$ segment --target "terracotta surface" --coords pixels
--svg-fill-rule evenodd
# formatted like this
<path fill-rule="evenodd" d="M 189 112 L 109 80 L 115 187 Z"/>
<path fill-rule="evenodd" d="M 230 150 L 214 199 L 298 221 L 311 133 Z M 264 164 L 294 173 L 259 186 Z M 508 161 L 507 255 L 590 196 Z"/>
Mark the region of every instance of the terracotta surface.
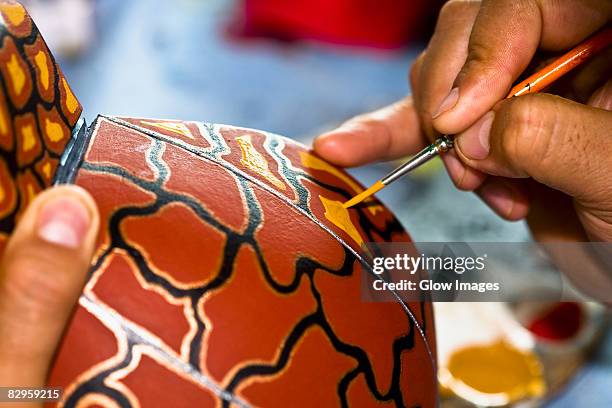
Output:
<path fill-rule="evenodd" d="M 431 306 L 424 303 L 368 303 L 361 301 L 360 280 L 362 262 L 360 244 L 370 241 L 411 241 L 408 235 L 386 207 L 374 200 L 343 213 L 341 223 L 331 217 L 329 208 L 363 190 L 347 173 L 330 165 L 293 141 L 259 131 L 195 122 L 99 117 L 86 132 L 73 132 L 82 109 L 27 13 L 17 2 L 0 1 L 0 252 L 19 215 L 38 192 L 55 182 L 74 182 L 90 191 L 99 207 L 102 222 L 90 275 L 49 374 L 49 385 L 65 387 L 61 407 L 192 407 L 435 406 L 437 389 L 434 371 L 435 341 Z M 70 164 L 83 152 L 83 162 L 77 162 L 76 175 L 59 163 L 63 153 Z"/>
<path fill-rule="evenodd" d="M 430 304 L 363 303 L 360 292 L 361 257 L 357 240 L 326 219 L 324 200 L 345 200 L 363 189 L 348 174 L 318 159 L 301 146 L 287 139 L 249 129 L 200 123 L 99 117 L 92 127 L 92 135 L 75 183 L 91 191 L 100 208 L 103 222 L 91 276 L 53 368 L 49 384 L 66 387 L 63 407 L 96 404 L 103 406 L 156 406 L 175 397 L 176 406 L 237 406 L 290 407 L 335 406 L 435 406 L 436 384 L 433 368 L 434 336 Z M 408 235 L 384 206 L 373 200 L 367 205 L 349 210 L 349 220 L 363 241 L 409 241 Z M 90 341 L 99 334 L 101 341 Z M 88 334 L 79 342 L 80 333 Z"/>

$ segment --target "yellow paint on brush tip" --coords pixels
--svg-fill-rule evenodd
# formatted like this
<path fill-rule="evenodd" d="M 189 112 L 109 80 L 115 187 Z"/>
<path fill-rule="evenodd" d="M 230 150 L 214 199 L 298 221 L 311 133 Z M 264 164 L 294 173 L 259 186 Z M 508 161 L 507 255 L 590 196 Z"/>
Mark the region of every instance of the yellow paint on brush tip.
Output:
<path fill-rule="evenodd" d="M 358 204 L 382 189 L 385 186 L 380 180 L 366 190 L 358 194 L 349 200 L 345 202 L 342 206 L 346 209 Z"/>
<path fill-rule="evenodd" d="M 536 355 L 532 353 L 519 350 L 505 342 L 500 341 L 492 344 L 472 346 L 461 349 L 452 354 L 447 365 L 440 372 L 441 382 L 456 395 L 477 405 L 488 406 L 502 406 L 525 399 L 541 397 L 545 392 L 546 387 L 543 377 L 541 364 Z"/>
<path fill-rule="evenodd" d="M 331 200 L 319 195 L 319 197 L 325 209 L 325 214 L 326 219 L 345 232 L 361 247 L 364 243 L 363 239 L 356 228 L 351 219 L 348 211 L 340 201 Z"/>

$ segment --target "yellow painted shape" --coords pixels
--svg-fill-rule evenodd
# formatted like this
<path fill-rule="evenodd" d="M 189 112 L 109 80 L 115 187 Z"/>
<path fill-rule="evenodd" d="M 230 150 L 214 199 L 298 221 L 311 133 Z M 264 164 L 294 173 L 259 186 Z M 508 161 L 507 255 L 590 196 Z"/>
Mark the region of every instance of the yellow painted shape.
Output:
<path fill-rule="evenodd" d="M 188 127 L 184 123 L 176 122 L 155 122 L 143 121 L 140 123 L 147 125 L 155 127 L 173 132 L 182 135 L 191 139 L 195 139 Z"/>
<path fill-rule="evenodd" d="M 3 135 L 7 135 L 9 130 L 8 125 L 7 117 L 5 116 L 4 109 L 0 109 L 0 133 Z"/>
<path fill-rule="evenodd" d="M 19 4 L 2 4 L 2 10 L 4 14 L 9 20 L 12 25 L 17 26 L 21 24 L 24 20 L 26 16 L 26 12 L 24 8 Z"/>
<path fill-rule="evenodd" d="M 34 134 L 34 128 L 30 125 L 26 125 L 21 128 L 22 144 L 23 151 L 26 152 L 30 150 L 36 146 L 36 138 Z"/>
<path fill-rule="evenodd" d="M 46 179 L 50 179 L 51 177 L 51 163 L 48 161 L 44 163 L 42 167 L 42 171 L 46 178 Z"/>
<path fill-rule="evenodd" d="M 19 63 L 16 55 L 12 54 L 7 66 L 8 71 L 11 78 L 12 87 L 16 95 L 20 95 L 25 85 L 26 81 L 26 75 Z"/>
<path fill-rule="evenodd" d="M 253 146 L 250 135 L 244 135 L 236 138 L 242 153 L 241 163 L 247 168 L 262 176 L 271 183 L 281 190 L 286 190 L 285 184 L 272 173 L 269 168 L 268 163 L 264 156 Z"/>
<path fill-rule="evenodd" d="M 450 375 L 451 382 L 446 385 L 457 395 L 478 405 L 504 405 L 527 398 L 542 396 L 545 392 L 546 387 L 543 377 L 541 364 L 535 354 L 519 350 L 503 341 L 499 341 L 492 344 L 471 346 L 456 351 L 450 358 L 446 369 Z"/>
<path fill-rule="evenodd" d="M 46 91 L 49 87 L 49 78 L 50 80 L 48 65 L 47 56 L 43 51 L 39 51 L 34 58 L 35 63 L 38 68 L 39 72 L 39 79 L 41 84 Z"/>
<path fill-rule="evenodd" d="M 45 131 L 49 139 L 53 142 L 57 142 L 61 141 L 64 137 L 64 133 L 62 128 L 60 124 L 52 121 L 48 118 L 45 118 Z"/>
<path fill-rule="evenodd" d="M 5 190 L 1 183 L 0 184 L 0 203 L 2 203 L 5 199 L 7 195 Z"/>
<path fill-rule="evenodd" d="M 34 186 L 30 183 L 27 186 L 27 194 L 28 198 L 27 202 L 29 203 L 34 199 L 36 195 L 36 191 Z"/>
<path fill-rule="evenodd" d="M 75 113 L 79 106 L 79 103 L 66 81 L 64 77 L 61 80 L 65 93 L 66 97 L 66 101 L 65 101 L 67 109 L 68 109 L 71 114 Z"/>
<path fill-rule="evenodd" d="M 325 171 L 340 179 L 355 191 L 359 193 L 363 191 L 363 188 L 344 173 L 323 160 L 307 152 L 303 151 L 300 154 L 301 161 L 303 166 L 317 170 Z M 383 207 L 380 205 L 374 205 L 367 208 L 373 215 L 378 212 L 383 211 Z"/>
<path fill-rule="evenodd" d="M 348 211 L 341 202 L 335 200 L 331 200 L 319 195 L 319 198 L 325 209 L 325 217 L 336 226 L 345 232 L 361 247 L 365 243 L 351 219 Z"/>

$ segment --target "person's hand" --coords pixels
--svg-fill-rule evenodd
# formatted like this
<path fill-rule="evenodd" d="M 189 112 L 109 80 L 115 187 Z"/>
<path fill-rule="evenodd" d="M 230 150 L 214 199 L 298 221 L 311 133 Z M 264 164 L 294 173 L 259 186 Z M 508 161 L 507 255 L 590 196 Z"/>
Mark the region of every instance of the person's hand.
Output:
<path fill-rule="evenodd" d="M 99 222 L 99 215 L 93 199 L 81 188 L 74 186 L 63 186 L 46 190 L 35 198 L 23 215 L 8 242 L 0 264 L 0 386 L 27 387 L 44 387 L 52 359 L 73 309 L 84 285 L 94 248 Z M 34 406 L 21 403 L 19 407 Z"/>
<path fill-rule="evenodd" d="M 612 50 L 608 50 L 566 79 L 564 95 L 572 95 L 572 100 L 547 94 L 521 96 L 500 102 L 521 74 L 542 51 L 558 52 L 572 47 L 608 23 L 612 12 L 612 2 L 596 0 L 549 1 L 545 0 L 491 0 L 487 1 L 450 1 L 442 8 L 432 40 L 411 68 L 410 78 L 413 95 L 389 107 L 357 117 L 315 140 L 314 149 L 322 157 L 341 166 L 355 166 L 378 160 L 394 159 L 415 153 L 440 134 L 457 134 L 456 150 L 442 157 L 448 172 L 458 188 L 475 191 L 499 215 L 509 220 L 527 218 L 535 239 L 545 241 L 612 241 L 612 112 L 612 81 L 608 79 L 612 63 Z"/>

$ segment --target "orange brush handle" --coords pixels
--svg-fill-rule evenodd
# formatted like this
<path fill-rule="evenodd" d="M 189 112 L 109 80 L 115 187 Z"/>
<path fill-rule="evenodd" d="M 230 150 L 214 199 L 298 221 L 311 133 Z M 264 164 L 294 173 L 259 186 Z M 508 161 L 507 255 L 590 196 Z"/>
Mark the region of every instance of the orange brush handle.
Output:
<path fill-rule="evenodd" d="M 594 55 L 601 50 L 612 44 L 612 28 L 608 27 L 592 37 L 577 46 L 553 62 L 529 77 L 525 80 L 513 87 L 507 97 L 508 98 L 541 91 L 562 76 Z"/>

